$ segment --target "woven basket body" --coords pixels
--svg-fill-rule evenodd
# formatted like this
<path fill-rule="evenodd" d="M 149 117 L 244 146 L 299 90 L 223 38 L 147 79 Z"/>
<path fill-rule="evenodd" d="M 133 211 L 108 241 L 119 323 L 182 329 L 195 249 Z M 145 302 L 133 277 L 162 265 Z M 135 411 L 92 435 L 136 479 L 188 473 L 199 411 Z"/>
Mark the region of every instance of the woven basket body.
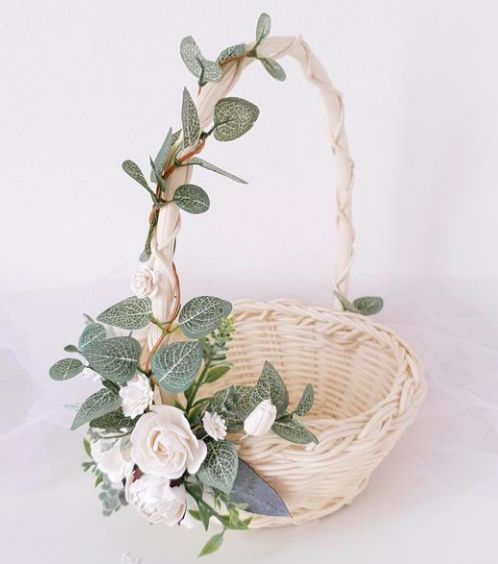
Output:
<path fill-rule="evenodd" d="M 243 301 L 235 305 L 236 333 L 230 348 L 230 358 L 234 367 L 226 378 L 213 386 L 211 390 L 231 384 L 255 384 L 266 359 L 275 365 L 289 388 L 291 406 L 298 401 L 305 384 L 312 383 L 315 390 L 315 405 L 305 420 L 306 426 L 318 436 L 319 445 L 293 445 L 272 433 L 256 438 L 247 437 L 238 441 L 240 456 L 274 487 L 289 508 L 292 518 L 256 517 L 251 525 L 257 527 L 303 523 L 326 515 L 351 502 L 366 485 L 370 475 L 413 419 L 425 393 L 425 383 L 419 363 L 408 347 L 391 331 L 359 315 L 306 306 L 294 301 L 281 300 L 270 303 Z M 321 91 L 329 121 L 330 143 L 337 160 L 337 252 L 333 288 L 346 296 L 353 253 L 354 232 L 351 219 L 351 198 L 354 168 L 345 134 L 342 96 L 333 86 L 326 72 L 303 40 L 299 38 L 269 38 L 258 54 L 277 58 L 288 55 L 297 60 L 306 76 Z M 178 280 L 173 262 L 175 242 L 181 223 L 180 212 L 174 204 L 161 209 L 155 238 L 152 242 L 151 266 L 160 273 L 160 291 L 151 299 L 155 318 L 170 320 L 179 299 Z M 203 128 L 210 124 L 216 102 L 228 94 L 252 59 L 245 58 L 226 64 L 221 82 L 207 84 L 201 91 L 197 105 Z M 192 172 L 189 167 L 181 167 L 171 175 L 168 189 L 172 195 L 177 186 L 189 181 Z M 148 342 L 151 349 L 159 336 L 159 330 L 153 326 L 148 331 Z"/>

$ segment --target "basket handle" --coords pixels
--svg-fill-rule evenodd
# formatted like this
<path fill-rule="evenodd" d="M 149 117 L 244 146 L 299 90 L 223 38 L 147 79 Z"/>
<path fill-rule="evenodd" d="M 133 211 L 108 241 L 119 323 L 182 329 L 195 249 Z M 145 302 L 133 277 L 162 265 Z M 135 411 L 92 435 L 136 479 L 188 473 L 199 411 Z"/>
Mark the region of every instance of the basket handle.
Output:
<path fill-rule="evenodd" d="M 329 141 L 337 161 L 337 184 L 336 189 L 337 211 L 336 223 L 337 233 L 337 250 L 333 278 L 333 290 L 347 296 L 349 277 L 353 256 L 353 245 L 355 234 L 352 223 L 351 197 L 354 180 L 354 163 L 350 155 L 344 124 L 344 108 L 342 94 L 335 89 L 327 73 L 302 37 L 269 37 L 258 49 L 258 55 L 263 57 L 280 58 L 288 55 L 298 62 L 308 80 L 318 88 L 324 101 L 329 123 Z M 160 210 L 156 233 L 151 245 L 152 253 L 151 266 L 162 275 L 159 290 L 152 299 L 153 311 L 157 318 L 166 320 L 171 316 L 175 295 L 178 291 L 176 276 L 173 263 L 173 257 L 175 241 L 180 228 L 181 221 L 178 206 L 166 206 Z M 223 76 L 219 82 L 206 84 L 200 92 L 197 104 L 201 125 L 204 129 L 211 124 L 216 103 L 228 94 L 237 83 L 245 68 L 256 59 L 244 57 L 225 64 Z M 172 193 L 181 184 L 188 182 L 192 173 L 192 167 L 180 167 L 170 176 L 168 190 Z M 150 327 L 149 342 L 153 342 L 158 336 L 158 328 Z M 334 307 L 342 309 L 336 296 L 334 294 Z"/>

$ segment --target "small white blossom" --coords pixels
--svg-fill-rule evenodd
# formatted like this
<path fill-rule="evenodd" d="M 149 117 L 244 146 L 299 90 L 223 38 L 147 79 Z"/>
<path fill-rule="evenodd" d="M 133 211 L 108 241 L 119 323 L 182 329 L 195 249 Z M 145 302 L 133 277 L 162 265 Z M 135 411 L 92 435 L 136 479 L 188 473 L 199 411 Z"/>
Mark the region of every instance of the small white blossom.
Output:
<path fill-rule="evenodd" d="M 91 453 L 93 460 L 97 463 L 97 468 L 107 476 L 111 482 L 116 484 L 120 482 L 131 474 L 133 467 L 133 463 L 130 456 L 130 444 L 128 440 L 122 439 L 115 440 L 113 439 L 99 439 L 90 443 Z"/>
<path fill-rule="evenodd" d="M 154 269 L 147 265 L 143 265 L 133 274 L 131 281 L 131 289 L 136 296 L 141 298 L 153 296 L 157 290 L 159 275 Z"/>
<path fill-rule="evenodd" d="M 202 419 L 204 428 L 209 436 L 216 440 L 221 440 L 225 438 L 226 434 L 226 426 L 224 421 L 221 416 L 216 413 L 211 413 L 206 411 Z"/>
<path fill-rule="evenodd" d="M 276 418 L 277 412 L 276 408 L 269 399 L 264 399 L 248 416 L 244 422 L 244 429 L 247 434 L 253 436 L 263 436 L 270 430 Z"/>
<path fill-rule="evenodd" d="M 124 415 L 131 418 L 135 418 L 139 415 L 143 414 L 145 410 L 151 406 L 153 398 L 153 392 L 148 378 L 142 374 L 138 373 L 124 386 L 120 389 L 119 394 L 122 399 L 122 408 Z"/>

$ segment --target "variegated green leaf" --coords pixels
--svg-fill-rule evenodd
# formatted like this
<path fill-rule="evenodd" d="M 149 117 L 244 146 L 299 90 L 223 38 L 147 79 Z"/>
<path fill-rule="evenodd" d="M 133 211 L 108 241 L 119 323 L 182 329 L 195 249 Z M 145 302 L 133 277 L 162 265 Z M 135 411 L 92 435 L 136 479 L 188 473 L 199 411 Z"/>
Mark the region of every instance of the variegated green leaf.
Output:
<path fill-rule="evenodd" d="M 126 174 L 127 174 L 142 186 L 147 189 L 149 189 L 148 183 L 143 173 L 140 168 L 137 164 L 130 160 L 126 160 L 122 163 L 122 167 Z"/>
<path fill-rule="evenodd" d="M 314 390 L 312 384 L 307 384 L 304 389 L 303 393 L 294 413 L 299 416 L 303 416 L 307 414 L 311 409 L 313 405 L 314 401 Z"/>
<path fill-rule="evenodd" d="M 192 36 L 184 37 L 180 44 L 180 54 L 183 61 L 189 70 L 196 78 L 200 77 L 202 70 L 201 62 L 203 58 L 201 51 Z"/>
<path fill-rule="evenodd" d="M 98 341 L 102 341 L 106 339 L 106 331 L 104 326 L 98 323 L 89 323 L 84 329 L 79 339 L 78 344 L 79 348 L 83 350 L 88 346 L 94 342 Z"/>
<path fill-rule="evenodd" d="M 189 147 L 197 143 L 201 132 L 199 118 L 195 104 L 187 88 L 184 88 L 182 106 L 182 112 L 183 144 L 185 148 Z"/>
<path fill-rule="evenodd" d="M 179 186 L 175 192 L 173 199 L 178 206 L 185 211 L 194 214 L 198 214 L 206 212 L 210 206 L 210 202 L 209 197 L 205 191 L 199 186 L 192 184 L 185 184 L 180 186 Z"/>
<path fill-rule="evenodd" d="M 222 378 L 232 367 L 229 365 L 219 365 L 211 367 L 208 372 L 204 381 L 206 384 L 215 382 Z"/>
<path fill-rule="evenodd" d="M 185 164 L 186 166 L 197 165 L 214 172 L 224 176 L 236 182 L 243 184 L 247 184 L 247 182 L 239 177 L 220 168 L 200 158 L 194 157 Z"/>
<path fill-rule="evenodd" d="M 172 128 L 170 128 L 167 133 L 166 137 L 154 160 L 154 167 L 150 175 L 150 180 L 153 182 L 157 182 L 155 171 L 159 174 L 163 174 L 170 147 L 171 149 L 173 139 L 173 135 Z"/>
<path fill-rule="evenodd" d="M 262 40 L 268 36 L 271 30 L 271 19 L 269 15 L 263 12 L 258 19 L 256 30 L 256 40 L 258 45 Z"/>
<path fill-rule="evenodd" d="M 285 71 L 281 65 L 276 61 L 272 59 L 262 58 L 260 60 L 263 66 L 270 75 L 277 80 L 281 81 L 285 81 L 286 77 Z"/>
<path fill-rule="evenodd" d="M 159 384 L 167 390 L 173 393 L 179 393 L 185 391 L 192 383 L 195 379 L 199 371 L 203 357 L 203 349 L 202 344 L 197 341 L 188 341 L 169 344 L 159 349 L 154 355 L 152 359 L 152 370 Z"/>
<path fill-rule="evenodd" d="M 109 307 L 97 316 L 97 320 L 106 324 L 123 329 L 132 330 L 140 329 L 146 327 L 150 322 L 150 317 L 152 314 L 152 307 L 150 299 L 146 297 L 142 298 L 132 296 Z"/>
<path fill-rule="evenodd" d="M 120 396 L 114 392 L 106 388 L 103 388 L 85 400 L 79 409 L 72 424 L 71 429 L 74 430 L 95 419 L 103 416 L 118 409 L 121 403 Z"/>
<path fill-rule="evenodd" d="M 154 182 L 156 182 L 160 187 L 161 191 L 166 191 L 167 187 L 166 183 L 157 169 L 151 157 L 150 158 L 151 173 L 154 177 Z"/>
<path fill-rule="evenodd" d="M 284 414 L 289 404 L 289 395 L 285 383 L 277 371 L 271 363 L 265 362 L 262 372 L 255 387 L 251 391 L 251 400 L 254 406 L 266 399 L 270 399 L 272 403 L 277 409 L 277 416 Z"/>
<path fill-rule="evenodd" d="M 221 65 L 232 60 L 239 58 L 245 55 L 246 51 L 245 44 L 236 44 L 238 45 L 233 45 L 226 48 L 221 51 L 217 58 L 217 64 Z"/>
<path fill-rule="evenodd" d="M 90 427 L 95 428 L 104 429 L 110 431 L 117 431 L 121 429 L 128 428 L 132 427 L 134 423 L 133 419 L 125 416 L 124 415 L 121 409 L 113 411 L 101 416 L 95 418 L 90 421 Z"/>
<path fill-rule="evenodd" d="M 197 474 L 200 481 L 206 486 L 218 489 L 226 493 L 230 493 L 237 474 L 238 466 L 238 458 L 235 446 L 232 442 L 224 441 L 214 441 L 207 444 L 207 455 Z"/>
<path fill-rule="evenodd" d="M 198 81 L 200 86 L 204 85 L 208 82 L 216 82 L 220 80 L 223 72 L 220 66 L 217 61 L 211 61 L 203 58 L 201 61 L 202 71 Z"/>
<path fill-rule="evenodd" d="M 179 318 L 179 322 L 185 335 L 190 338 L 200 338 L 206 336 L 218 327 L 222 319 L 227 317 L 232 312 L 232 303 L 213 296 L 200 296 L 192 299 L 185 304 L 180 313 Z"/>
<path fill-rule="evenodd" d="M 219 100 L 215 107 L 214 114 L 214 126 L 215 124 L 214 134 L 215 138 L 220 141 L 231 141 L 243 135 L 252 128 L 259 115 L 259 110 L 256 105 L 246 100 L 235 97 L 229 97 Z"/>
<path fill-rule="evenodd" d="M 316 436 L 300 423 L 289 415 L 274 422 L 272 429 L 274 432 L 282 438 L 290 442 L 298 444 L 307 444 L 311 442 L 318 444 L 318 440 Z"/>
<path fill-rule="evenodd" d="M 80 360 L 72 358 L 65 358 L 55 363 L 50 369 L 49 374 L 52 379 L 60 381 L 67 380 L 75 376 L 83 371 L 84 367 L 83 363 Z"/>
<path fill-rule="evenodd" d="M 381 297 L 371 296 L 364 297 L 358 298 L 353 301 L 353 305 L 357 310 L 360 313 L 367 316 L 374 315 L 378 313 L 382 310 L 383 306 L 383 300 Z"/>
<path fill-rule="evenodd" d="M 136 372 L 139 358 L 141 353 L 141 347 L 137 340 L 128 336 L 114 337 L 103 341 L 95 342 L 85 348 L 84 353 L 92 369 L 99 373 L 102 377 L 123 386 L 133 377 Z"/>

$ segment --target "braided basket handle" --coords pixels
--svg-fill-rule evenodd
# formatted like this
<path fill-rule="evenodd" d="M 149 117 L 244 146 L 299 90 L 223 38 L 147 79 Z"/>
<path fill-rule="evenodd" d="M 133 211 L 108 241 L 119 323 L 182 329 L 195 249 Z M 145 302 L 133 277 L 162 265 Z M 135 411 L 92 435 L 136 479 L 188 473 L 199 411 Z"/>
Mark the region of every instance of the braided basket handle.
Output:
<path fill-rule="evenodd" d="M 278 59 L 287 55 L 295 59 L 300 65 L 308 80 L 318 88 L 324 101 L 329 123 L 329 140 L 337 161 L 337 185 L 336 189 L 337 211 L 337 249 L 333 282 L 334 290 L 347 296 L 349 276 L 353 257 L 354 230 L 352 224 L 351 196 L 354 178 L 354 163 L 350 155 L 344 124 L 344 107 L 341 93 L 335 89 L 324 68 L 301 37 L 269 37 L 258 48 L 258 56 Z M 159 290 L 152 299 L 154 316 L 167 321 L 173 314 L 175 295 L 179 291 L 173 261 L 173 256 L 176 237 L 180 228 L 180 215 L 177 206 L 170 205 L 162 208 L 159 215 L 156 233 L 151 246 L 152 251 L 151 266 L 160 273 Z M 206 84 L 200 92 L 197 105 L 202 128 L 206 129 L 212 122 L 215 104 L 222 98 L 226 97 L 238 81 L 247 65 L 251 64 L 255 59 L 244 57 L 225 64 L 223 76 L 219 82 Z M 189 181 L 192 167 L 180 167 L 170 176 L 168 189 L 172 195 L 178 186 Z M 149 342 L 153 342 L 159 335 L 157 327 L 150 327 Z M 342 309 L 338 300 L 334 295 L 334 304 L 338 309 Z"/>

